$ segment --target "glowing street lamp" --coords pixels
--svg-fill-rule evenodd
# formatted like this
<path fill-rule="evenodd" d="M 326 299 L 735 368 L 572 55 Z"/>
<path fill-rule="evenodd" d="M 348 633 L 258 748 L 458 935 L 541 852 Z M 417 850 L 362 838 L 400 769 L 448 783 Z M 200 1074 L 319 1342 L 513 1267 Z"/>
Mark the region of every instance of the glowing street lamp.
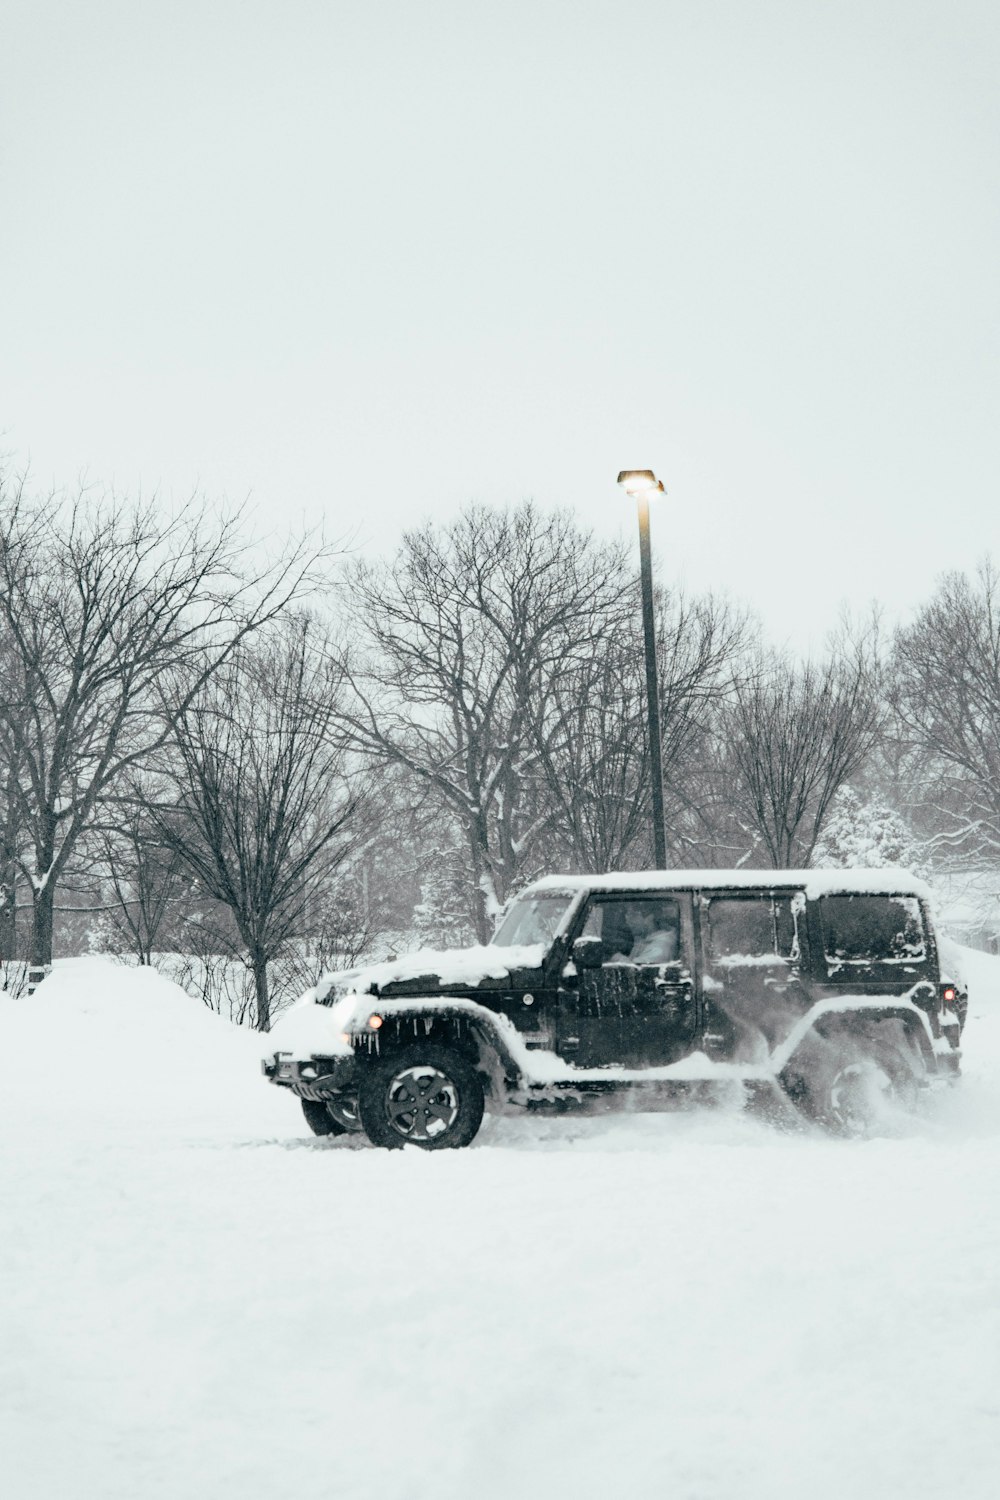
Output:
<path fill-rule="evenodd" d="M 642 610 L 644 634 L 648 724 L 652 794 L 654 864 L 657 869 L 666 869 L 666 851 L 661 742 L 649 526 L 649 496 L 664 492 L 664 487 L 651 470 L 627 470 L 619 473 L 617 482 L 627 493 L 637 498 L 640 544 L 640 563 Z"/>

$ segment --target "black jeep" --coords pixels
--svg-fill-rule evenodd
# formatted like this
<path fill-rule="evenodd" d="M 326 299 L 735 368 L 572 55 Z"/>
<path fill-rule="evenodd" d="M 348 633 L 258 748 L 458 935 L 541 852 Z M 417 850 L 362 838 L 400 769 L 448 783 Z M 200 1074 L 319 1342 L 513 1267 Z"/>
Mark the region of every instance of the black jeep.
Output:
<path fill-rule="evenodd" d="M 276 1026 L 276 1052 L 262 1064 L 268 1079 L 300 1095 L 307 1122 L 320 1135 L 362 1129 L 377 1146 L 438 1148 L 468 1145 L 478 1131 L 484 1110 L 656 1108 L 741 1085 L 746 1097 L 778 1100 L 837 1132 L 863 1133 L 927 1086 L 958 1076 L 965 995 L 941 968 L 925 885 L 899 871 L 688 871 L 545 878 L 529 888 L 507 909 L 490 946 L 448 953 L 420 952 L 406 958 L 327 976 Z"/>

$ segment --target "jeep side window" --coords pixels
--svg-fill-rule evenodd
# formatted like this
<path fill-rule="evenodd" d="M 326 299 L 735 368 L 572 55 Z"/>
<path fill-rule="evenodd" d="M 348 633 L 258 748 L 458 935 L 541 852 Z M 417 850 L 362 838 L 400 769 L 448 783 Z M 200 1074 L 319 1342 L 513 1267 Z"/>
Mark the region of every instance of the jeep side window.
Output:
<path fill-rule="evenodd" d="M 911 896 L 845 895 L 822 896 L 820 906 L 825 955 L 830 964 L 906 963 L 921 960 L 927 955 L 922 915 L 919 900 Z"/>
<path fill-rule="evenodd" d="M 600 939 L 604 945 L 610 962 L 640 964 L 659 964 L 676 960 L 680 950 L 680 910 L 677 901 L 660 897 L 651 897 L 634 900 L 595 900 L 589 906 L 580 936 Z"/>
<path fill-rule="evenodd" d="M 795 920 L 790 897 L 782 895 L 710 899 L 708 911 L 708 946 L 710 955 L 724 966 L 748 959 L 794 961 L 799 955 Z"/>

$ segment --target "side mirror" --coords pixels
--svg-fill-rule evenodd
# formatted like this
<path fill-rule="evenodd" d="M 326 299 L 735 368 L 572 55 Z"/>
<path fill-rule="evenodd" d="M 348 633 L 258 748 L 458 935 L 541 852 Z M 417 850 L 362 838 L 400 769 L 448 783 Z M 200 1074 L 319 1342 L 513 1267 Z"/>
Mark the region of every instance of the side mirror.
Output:
<path fill-rule="evenodd" d="M 579 969 L 595 969 L 601 967 L 607 960 L 608 956 L 605 944 L 600 938 L 585 936 L 577 939 L 574 943 L 572 949 L 572 959 Z"/>

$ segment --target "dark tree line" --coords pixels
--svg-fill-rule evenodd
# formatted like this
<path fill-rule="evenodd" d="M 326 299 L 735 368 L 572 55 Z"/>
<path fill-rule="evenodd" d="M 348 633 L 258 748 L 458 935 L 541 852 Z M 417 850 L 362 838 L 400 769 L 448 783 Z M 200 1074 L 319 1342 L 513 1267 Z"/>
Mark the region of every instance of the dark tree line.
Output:
<path fill-rule="evenodd" d="M 240 517 L 189 505 L 167 521 L 154 509 L 99 495 L 37 502 L 10 481 L 0 487 L 0 963 L 24 956 L 41 971 L 51 962 L 54 926 L 87 919 L 142 963 L 164 948 L 239 959 L 248 974 L 247 1011 L 262 1028 L 291 985 L 311 982 L 310 966 L 355 957 L 375 942 L 488 940 L 496 910 L 519 887 L 542 871 L 647 867 L 651 862 L 649 751 L 635 561 L 625 548 L 595 539 L 563 512 L 470 507 L 452 524 L 413 529 L 385 563 L 345 563 L 302 542 L 262 568 Z M 985 859 L 1000 850 L 1000 585 L 988 562 L 972 578 L 954 574 L 892 639 L 882 640 L 875 625 L 833 638 L 824 654 L 806 662 L 767 648 L 751 616 L 724 598 L 660 591 L 656 604 L 667 845 L 674 865 L 803 865 L 834 848 L 825 834 L 878 809 L 931 854 Z"/>

